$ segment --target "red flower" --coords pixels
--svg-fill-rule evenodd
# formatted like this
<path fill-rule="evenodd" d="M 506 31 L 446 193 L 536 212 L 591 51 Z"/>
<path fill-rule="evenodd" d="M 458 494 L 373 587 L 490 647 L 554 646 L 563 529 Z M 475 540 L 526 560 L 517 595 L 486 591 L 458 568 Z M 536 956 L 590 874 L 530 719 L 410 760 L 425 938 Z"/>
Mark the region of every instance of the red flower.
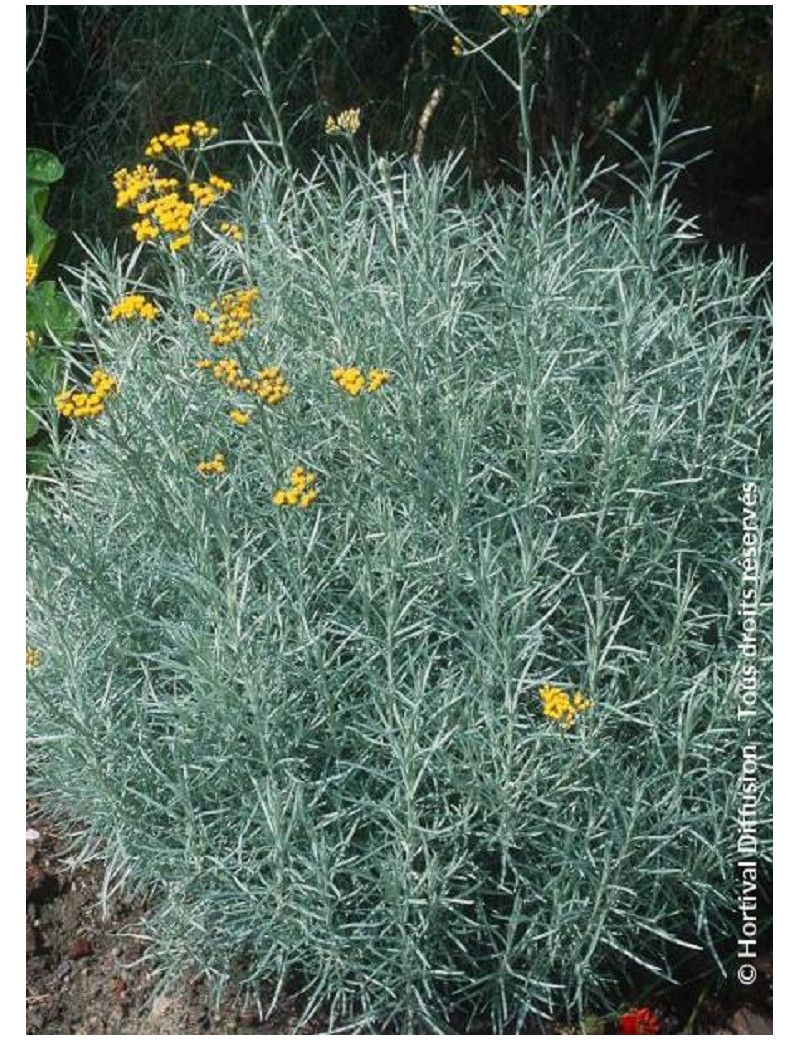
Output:
<path fill-rule="evenodd" d="M 620 1033 L 626 1035 L 653 1035 L 660 1033 L 660 1022 L 654 1012 L 646 1008 L 638 1008 L 624 1014 L 619 1019 Z"/>

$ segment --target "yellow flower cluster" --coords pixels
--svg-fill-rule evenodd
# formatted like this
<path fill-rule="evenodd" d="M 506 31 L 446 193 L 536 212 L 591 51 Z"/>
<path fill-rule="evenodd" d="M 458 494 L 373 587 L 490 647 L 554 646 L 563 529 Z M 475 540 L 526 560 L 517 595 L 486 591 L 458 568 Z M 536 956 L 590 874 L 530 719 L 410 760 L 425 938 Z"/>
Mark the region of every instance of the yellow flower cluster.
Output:
<path fill-rule="evenodd" d="M 239 409 L 232 409 L 229 413 L 229 417 L 236 425 L 243 426 L 247 425 L 250 421 L 251 418 L 250 413 Z"/>
<path fill-rule="evenodd" d="M 26 255 L 26 289 L 32 285 L 36 278 L 38 273 L 38 264 L 32 255 Z"/>
<path fill-rule="evenodd" d="M 222 347 L 243 339 L 253 321 L 253 308 L 259 296 L 259 289 L 252 288 L 245 290 L 240 290 L 224 295 L 219 301 L 213 300 L 207 309 L 199 307 L 194 313 L 194 319 L 200 323 L 212 325 L 213 331 L 209 338 L 212 345 Z"/>
<path fill-rule="evenodd" d="M 451 51 L 455 57 L 463 57 L 464 52 L 463 39 L 457 35 L 453 37 L 451 45 Z"/>
<path fill-rule="evenodd" d="M 280 403 L 292 390 L 278 367 L 270 367 L 259 370 L 256 379 L 244 376 L 237 360 L 228 356 L 215 362 L 210 359 L 203 359 L 196 362 L 196 367 L 202 370 L 210 370 L 216 379 L 234 389 L 257 397 L 267 404 L 274 405 Z"/>
<path fill-rule="evenodd" d="M 125 297 L 119 302 L 113 306 L 109 314 L 110 321 L 116 321 L 121 319 L 129 321 L 139 316 L 146 321 L 152 321 L 158 316 L 159 311 L 156 305 L 140 294 L 133 294 Z"/>
<path fill-rule="evenodd" d="M 369 393 L 377 391 L 391 379 L 388 371 L 384 369 L 374 369 L 370 370 L 368 379 L 358 367 L 349 367 L 347 368 L 336 368 L 332 370 L 332 378 L 340 388 L 352 396 L 357 396 L 364 390 Z"/>
<path fill-rule="evenodd" d="M 26 351 L 33 349 L 38 341 L 38 334 L 33 330 L 26 330 Z"/>
<path fill-rule="evenodd" d="M 272 500 L 276 506 L 298 506 L 303 509 L 307 509 L 317 498 L 317 490 L 312 486 L 316 481 L 315 474 L 308 472 L 302 467 L 298 466 L 292 472 L 290 476 L 291 487 L 283 489 L 278 489 L 274 494 Z"/>
<path fill-rule="evenodd" d="M 116 198 L 116 208 L 120 209 L 137 204 L 141 198 L 152 192 L 163 193 L 179 188 L 179 181 L 175 178 L 165 178 L 159 177 L 157 168 L 151 164 L 147 166 L 139 164 L 131 171 L 124 168 L 117 171 L 113 176 L 113 185 L 117 193 Z"/>
<path fill-rule="evenodd" d="M 143 219 L 132 224 L 137 241 L 144 241 L 158 237 L 161 232 L 184 235 L 189 232 L 194 208 L 193 204 L 182 200 L 177 192 L 173 191 L 163 195 L 137 203 L 137 212 Z"/>
<path fill-rule="evenodd" d="M 349 109 L 343 111 L 336 116 L 328 115 L 325 125 L 325 131 L 327 135 L 347 134 L 352 136 L 357 132 L 361 124 L 360 113 L 360 109 Z"/>
<path fill-rule="evenodd" d="M 527 19 L 535 11 L 537 16 L 541 18 L 550 8 L 553 5 L 498 5 L 497 9 L 501 17 L 510 18 Z"/>
<path fill-rule="evenodd" d="M 31 647 L 26 647 L 26 668 L 35 668 L 40 666 L 42 657 L 41 653 L 38 649 Z"/>
<path fill-rule="evenodd" d="M 241 241 L 243 238 L 243 232 L 239 224 L 224 221 L 220 225 L 220 232 L 236 241 Z"/>
<path fill-rule="evenodd" d="M 191 225 L 197 210 L 208 207 L 232 189 L 232 183 L 212 174 L 207 183 L 191 181 L 182 189 L 179 180 L 173 177 L 161 177 L 156 166 L 140 164 L 131 170 L 121 169 L 114 174 L 113 183 L 116 190 L 116 208 L 134 208 L 139 218 L 131 225 L 138 242 L 152 241 L 163 235 L 168 237 L 169 246 L 172 252 L 176 252 L 191 244 Z M 200 120 L 192 124 L 178 124 L 171 133 L 163 133 L 152 138 L 146 150 L 146 156 L 160 155 L 170 150 L 180 152 L 217 135 L 218 131 Z"/>
<path fill-rule="evenodd" d="M 526 18 L 531 14 L 532 6 L 526 5 L 498 5 L 498 11 L 502 17 L 512 17 Z"/>
<path fill-rule="evenodd" d="M 206 461 L 202 461 L 197 464 L 197 471 L 204 475 L 213 474 L 224 474 L 227 470 L 225 459 L 223 454 L 217 453 L 212 460 Z"/>
<path fill-rule="evenodd" d="M 192 135 L 200 142 L 218 136 L 218 128 L 210 127 L 202 120 L 198 120 L 191 124 L 185 123 L 174 126 L 172 133 L 164 132 L 152 137 L 145 151 L 146 156 L 150 157 L 162 154 L 169 149 L 180 152 L 192 146 Z"/>
<path fill-rule="evenodd" d="M 586 698 L 580 690 L 572 696 L 559 687 L 548 684 L 540 688 L 539 693 L 541 699 L 544 715 L 556 722 L 565 729 L 572 728 L 579 714 L 589 710 L 593 707 L 593 702 Z"/>
<path fill-rule="evenodd" d="M 103 413 L 105 409 L 104 401 L 107 396 L 118 391 L 117 379 L 100 369 L 96 369 L 90 378 L 90 382 L 93 389 L 91 392 L 79 391 L 64 391 L 55 396 L 55 403 L 58 411 L 63 417 L 76 419 L 88 417 L 95 417 Z"/>
<path fill-rule="evenodd" d="M 187 189 L 198 206 L 205 207 L 210 206 L 223 195 L 231 191 L 233 187 L 232 183 L 215 175 L 211 175 L 207 183 L 191 182 L 187 185 Z"/>

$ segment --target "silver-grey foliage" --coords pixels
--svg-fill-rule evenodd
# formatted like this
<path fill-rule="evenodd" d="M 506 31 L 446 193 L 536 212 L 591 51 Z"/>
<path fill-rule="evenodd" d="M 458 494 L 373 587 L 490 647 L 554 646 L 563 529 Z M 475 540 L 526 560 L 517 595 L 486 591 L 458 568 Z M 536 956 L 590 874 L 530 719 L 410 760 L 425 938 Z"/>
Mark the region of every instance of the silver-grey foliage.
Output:
<path fill-rule="evenodd" d="M 360 168 L 344 159 L 328 159 L 309 182 L 265 166 L 240 194 L 243 247 L 218 237 L 146 271 L 164 316 L 151 327 L 118 328 L 102 316 L 133 285 L 116 255 L 88 260 L 81 305 L 96 350 L 121 387 L 103 415 L 59 447 L 59 476 L 30 506 L 29 639 L 44 655 L 29 685 L 34 790 L 51 792 L 110 857 L 112 875 L 156 893 L 155 948 L 170 969 L 197 968 L 219 983 L 300 980 L 312 1012 L 328 1009 L 332 1028 L 444 1031 L 487 1020 L 495 1031 L 520 1029 L 528 1015 L 574 1014 L 610 1005 L 629 968 L 669 979 L 688 950 L 702 947 L 712 964 L 735 934 L 734 843 L 741 728 L 737 721 L 742 481 L 760 482 L 762 700 L 754 731 L 767 762 L 769 743 L 769 320 L 762 283 L 747 277 L 739 260 L 697 252 L 657 173 L 623 210 L 604 208 L 570 162 L 534 183 L 527 224 L 522 199 L 512 191 L 468 195 L 449 169 L 422 170 L 376 160 Z M 210 352 L 193 308 L 248 284 L 260 288 L 259 325 L 235 354 L 246 368 L 282 365 L 294 392 L 240 430 L 227 417 L 236 397 L 193 363 Z M 568 731 L 543 716 L 538 690 L 546 681 L 585 691 L 595 705 Z M 275 508 L 271 495 L 298 462 L 318 474 L 320 498 L 309 510 Z M 334 365 L 389 368 L 393 380 L 378 393 L 349 398 L 330 381 Z M 230 471 L 218 480 L 198 475 L 196 462 L 224 451 Z"/>

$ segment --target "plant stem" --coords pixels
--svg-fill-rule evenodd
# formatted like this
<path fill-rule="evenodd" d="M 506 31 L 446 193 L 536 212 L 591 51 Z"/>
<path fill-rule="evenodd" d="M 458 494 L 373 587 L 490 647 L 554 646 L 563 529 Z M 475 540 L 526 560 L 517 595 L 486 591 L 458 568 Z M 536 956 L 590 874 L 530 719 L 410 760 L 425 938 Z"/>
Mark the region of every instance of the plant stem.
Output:
<path fill-rule="evenodd" d="M 241 9 L 243 20 L 249 36 L 260 74 L 263 93 L 273 120 L 286 171 L 291 172 L 291 165 L 287 141 L 284 134 L 280 113 L 275 101 L 270 78 L 263 57 L 262 50 L 257 41 L 249 16 L 246 5 L 242 5 Z"/>
<path fill-rule="evenodd" d="M 528 89 L 527 60 L 532 36 L 531 32 L 515 31 L 519 71 L 517 88 L 520 114 L 520 123 L 525 153 L 525 174 L 524 185 L 525 213 L 526 221 L 529 216 L 532 196 L 533 160 L 533 147 L 530 117 L 530 109 L 535 85 Z"/>

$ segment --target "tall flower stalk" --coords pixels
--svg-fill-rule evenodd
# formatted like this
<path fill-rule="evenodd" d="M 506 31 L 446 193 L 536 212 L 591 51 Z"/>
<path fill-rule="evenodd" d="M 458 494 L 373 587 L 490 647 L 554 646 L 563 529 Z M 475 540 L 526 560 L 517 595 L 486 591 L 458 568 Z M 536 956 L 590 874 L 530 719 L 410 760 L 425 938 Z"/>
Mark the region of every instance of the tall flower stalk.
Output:
<path fill-rule="evenodd" d="M 538 26 L 552 5 L 497 5 L 497 13 L 502 22 L 502 28 L 483 41 L 478 40 L 453 21 L 443 5 L 429 5 L 415 8 L 417 12 L 431 16 L 453 34 L 453 53 L 460 59 L 477 56 L 486 61 L 515 93 L 519 114 L 521 150 L 524 154 L 523 188 L 526 218 L 530 215 L 533 192 L 534 168 L 534 149 L 531 125 L 531 113 L 536 87 L 532 72 L 533 43 Z M 510 32 L 514 34 L 516 67 L 513 73 L 504 67 L 492 53 L 492 48 L 497 41 L 505 37 Z"/>

